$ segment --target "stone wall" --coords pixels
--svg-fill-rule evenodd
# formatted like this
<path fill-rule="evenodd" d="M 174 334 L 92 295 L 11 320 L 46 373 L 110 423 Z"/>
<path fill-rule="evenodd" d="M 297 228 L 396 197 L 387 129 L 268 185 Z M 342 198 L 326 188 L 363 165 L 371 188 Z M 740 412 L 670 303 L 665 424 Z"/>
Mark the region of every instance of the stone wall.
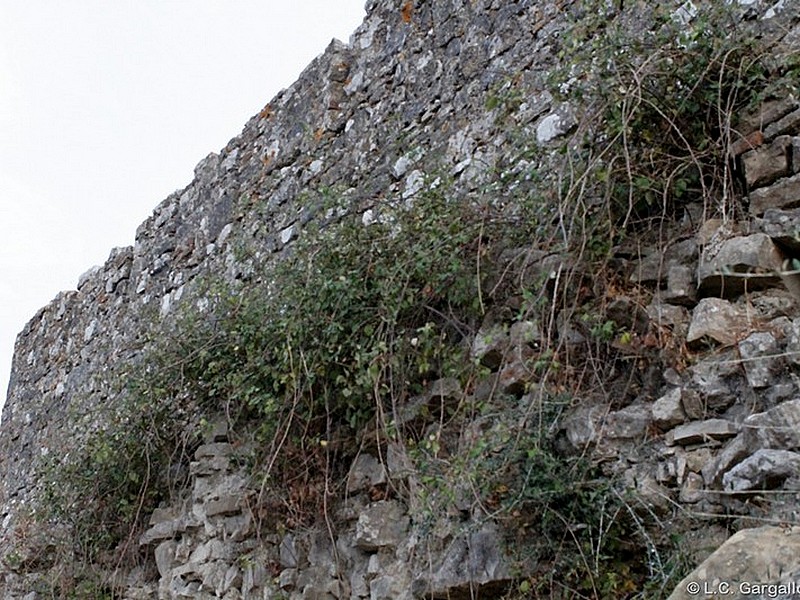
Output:
<path fill-rule="evenodd" d="M 369 0 L 366 19 L 347 44 L 334 41 L 291 86 L 267 104 L 222 151 L 201 161 L 189 186 L 165 199 L 137 230 L 135 246 L 113 250 L 105 264 L 82 275 L 76 290 L 62 293 L 34 316 L 18 337 L 0 436 L 0 589 L 6 599 L 39 599 L 31 581 L 48 566 L 40 545 L 24 546 L 33 524 L 26 517 L 35 497 L 37 459 L 60 453 L 93 428 L 95 408 L 116 400 L 106 376 L 117 364 L 136 364 L 152 322 L 169 323 L 181 304 L 195 301 L 192 280 L 205 273 L 223 274 L 230 281 L 258 279 L 262 264 L 281 256 L 317 213 L 325 194 L 335 193 L 367 216 L 382 199 L 411 199 L 430 177 L 446 171 L 458 191 L 473 192 L 495 169 L 520 160 L 489 99 L 514 81 L 524 98 L 515 108 L 513 129 L 544 148 L 562 139 L 576 123 L 576 108 L 555 102 L 546 87 L 546 72 L 556 64 L 559 37 L 574 6 L 562 0 L 503 2 L 497 0 L 400 2 Z M 681 368 L 667 367 L 623 407 L 612 394 L 570 407 L 559 434 L 570 452 L 586 453 L 604 465 L 608 475 L 624 478 L 647 508 L 667 521 L 674 512 L 736 516 L 796 524 L 800 475 L 800 405 L 796 385 L 800 324 L 797 320 L 800 200 L 800 105 L 790 96 L 769 102 L 748 118 L 730 150 L 744 177 L 748 215 L 737 220 L 709 218 L 701 201 L 687 209 L 685 221 L 669 224 L 669 244 L 617 251 L 632 283 L 649 291 L 648 304 L 620 296 L 609 316 L 640 336 L 622 350 L 635 360 L 685 344 L 693 359 Z M 435 544 L 423 546 L 409 505 L 380 492 L 389 480 L 408 481 L 402 448 L 360 453 L 349 474 L 346 500 L 337 506 L 335 534 L 327 528 L 260 535 L 255 489 L 235 456 L 246 456 L 249 448 L 235 447 L 221 423 L 195 452 L 188 491 L 152 515 L 149 528 L 137 542 L 150 560 L 115 583 L 124 598 L 368 598 L 372 599 L 496 597 L 535 567 L 510 561 L 506 533 L 480 510 L 468 511 L 459 527 L 445 517 Z M 496 318 L 473 337 L 473 357 L 488 369 L 487 381 L 510 396 L 525 397 L 535 380 L 530 360 L 539 349 L 535 323 Z M 772 5 L 746 2 L 746 14 L 784 32 L 784 44 L 797 44 L 799 5 L 785 1 Z M 557 270 L 569 259 L 535 252 L 528 257 L 540 271 Z M 432 383 L 430 397 L 461 396 L 448 380 Z M 561 339 L 580 346 L 582 333 L 561 328 Z M 765 492 L 780 499 L 753 507 L 752 498 Z M 800 578 L 800 564 L 794 562 L 779 577 Z M 668 336 L 677 343 L 667 348 L 649 342 Z M 7 559 L 12 551 L 24 556 L 13 564 Z M 667 356 L 659 365 L 680 363 Z"/>

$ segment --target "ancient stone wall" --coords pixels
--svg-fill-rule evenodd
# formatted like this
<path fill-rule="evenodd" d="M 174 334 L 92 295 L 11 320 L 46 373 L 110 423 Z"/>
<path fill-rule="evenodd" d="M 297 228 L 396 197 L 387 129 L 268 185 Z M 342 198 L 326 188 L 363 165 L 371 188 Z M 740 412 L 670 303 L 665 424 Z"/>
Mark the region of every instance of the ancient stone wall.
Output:
<path fill-rule="evenodd" d="M 16 553 L 33 525 L 25 517 L 35 498 L 37 459 L 63 450 L 93 427 L 93 410 L 116 399 L 105 375 L 121 362 L 135 365 L 152 322 L 168 322 L 182 303 L 196 302 L 191 281 L 205 273 L 223 274 L 229 281 L 257 279 L 263 263 L 281 256 L 332 192 L 368 217 L 383 199 L 411 199 L 430 179 L 445 173 L 454 180 L 454 189 L 469 193 L 494 171 L 521 160 L 490 99 L 513 83 L 522 96 L 514 110 L 513 131 L 545 149 L 576 125 L 575 108 L 555 102 L 546 84 L 547 71 L 558 61 L 559 35 L 575 7 L 564 1 L 437 0 L 405 3 L 369 0 L 366 19 L 347 44 L 335 41 L 304 71 L 296 83 L 268 103 L 222 151 L 201 161 L 189 186 L 165 199 L 137 230 L 135 246 L 113 250 L 105 264 L 84 274 L 75 291 L 64 292 L 36 314 L 18 337 L 0 436 L 0 557 Z M 800 105 L 790 96 L 764 104 L 730 150 L 743 171 L 749 214 L 735 222 L 707 218 L 701 201 L 671 231 L 673 244 L 648 246 L 628 253 L 630 281 L 653 292 L 645 307 L 626 297 L 615 299 L 618 324 L 641 332 L 643 348 L 654 331 L 680 340 L 694 353 L 691 364 L 659 374 L 649 390 L 624 407 L 608 399 L 572 406 L 561 424 L 563 443 L 608 465 L 607 474 L 623 477 L 650 511 L 664 516 L 680 509 L 714 516 L 739 510 L 755 490 L 782 494 L 756 517 L 795 524 L 800 476 L 800 403 L 795 382 L 800 331 L 796 318 L 800 244 L 796 236 L 800 190 Z M 432 553 L 421 547 L 406 504 L 395 498 L 375 498 L 372 491 L 407 476 L 401 454 L 362 453 L 353 465 L 335 536 L 328 529 L 258 536 L 251 501 L 256 491 L 232 456 L 248 449 L 232 447 L 224 425 L 218 426 L 195 453 L 188 492 L 151 516 L 151 526 L 137 542 L 152 560 L 117 585 L 126 598 L 440 598 L 498 594 L 521 575 L 511 570 L 503 532 L 486 514 L 470 513 L 463 529 L 447 523 Z M 513 397 L 529 394 L 535 323 L 491 322 L 474 337 L 473 354 L 495 377 L 492 384 Z M 31 583 L 37 560 L 0 562 L 0 593 L 10 600 L 39 598 Z M 783 31 L 786 45 L 797 42 L 797 2 L 779 2 L 775 7 L 748 2 L 747 14 Z M 460 395 L 448 381 L 440 381 L 432 396 Z M 561 330 L 559 335 L 580 345 L 580 334 Z M 690 20 L 697 6 L 675 13 Z M 800 564 L 785 566 L 798 579 Z"/>

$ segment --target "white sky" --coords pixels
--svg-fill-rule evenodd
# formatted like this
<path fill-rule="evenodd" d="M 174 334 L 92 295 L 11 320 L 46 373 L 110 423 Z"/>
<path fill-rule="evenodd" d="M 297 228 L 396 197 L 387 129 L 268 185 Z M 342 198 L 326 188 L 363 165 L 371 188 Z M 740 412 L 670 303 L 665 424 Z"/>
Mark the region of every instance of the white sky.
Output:
<path fill-rule="evenodd" d="M 55 0 L 0 0 L 0 406 L 4 403 L 15 337 L 27 321 L 61 290 L 74 289 L 81 273 L 106 260 L 112 247 L 132 244 L 136 228 L 163 198 L 191 182 L 194 166 L 210 152 L 219 151 L 282 88 L 288 87 L 315 56 L 321 54 L 334 36 L 346 42 L 363 17 L 364 0 Z"/>

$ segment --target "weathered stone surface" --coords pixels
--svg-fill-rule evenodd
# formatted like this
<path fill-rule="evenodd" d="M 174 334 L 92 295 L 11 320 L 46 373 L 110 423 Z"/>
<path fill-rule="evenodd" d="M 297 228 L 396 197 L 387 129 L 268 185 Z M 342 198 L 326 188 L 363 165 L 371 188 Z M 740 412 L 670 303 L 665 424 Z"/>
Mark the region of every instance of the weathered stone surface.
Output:
<path fill-rule="evenodd" d="M 510 341 L 507 330 L 500 326 L 493 326 L 485 329 L 481 329 L 475 337 L 472 346 L 472 356 L 477 359 L 485 366 L 491 369 L 496 369 L 500 365 L 503 358 L 508 349 Z"/>
<path fill-rule="evenodd" d="M 800 209 L 777 209 L 769 208 L 761 217 L 753 219 L 751 229 L 754 233 L 759 232 L 767 235 L 780 247 L 794 255 L 800 255 L 800 239 L 797 234 L 800 230 Z"/>
<path fill-rule="evenodd" d="M 800 108 L 788 114 L 767 126 L 764 133 L 766 139 L 772 139 L 787 133 L 797 133 L 800 128 Z"/>
<path fill-rule="evenodd" d="M 119 597 L 241 600 L 247 598 L 331 599 L 436 597 L 441 598 L 501 597 L 533 571 L 519 563 L 520 547 L 506 553 L 504 524 L 476 514 L 486 500 L 471 490 L 446 503 L 435 517 L 435 550 L 399 499 L 414 499 L 420 472 L 404 446 L 405 431 L 426 436 L 455 412 L 458 420 L 495 395 L 523 410 L 562 397 L 576 379 L 598 381 L 585 399 L 574 394 L 575 413 L 562 422 L 563 405 L 540 432 L 561 452 L 571 450 L 560 435 L 564 426 L 571 444 L 614 459 L 602 465 L 621 473 L 647 509 L 667 516 L 683 501 L 699 512 L 711 510 L 723 477 L 743 473 L 748 460 L 747 432 L 720 448 L 732 425 L 681 423 L 719 413 L 738 423 L 751 409 L 785 397 L 793 382 L 776 361 L 763 368 L 769 352 L 780 351 L 782 324 L 764 323 L 772 337 L 751 338 L 747 311 L 794 316 L 793 306 L 764 309 L 775 295 L 755 300 L 731 322 L 742 345 L 699 358 L 684 348 L 699 245 L 712 246 L 728 232 L 738 236 L 722 249 L 740 268 L 768 268 L 747 225 L 727 223 L 706 236 L 693 234 L 695 226 L 710 217 L 715 197 L 681 205 L 681 223 L 658 222 L 652 231 L 636 231 L 624 252 L 616 252 L 600 278 L 553 239 L 553 248 L 526 250 L 523 268 L 497 274 L 483 272 L 504 240 L 493 240 L 478 252 L 480 277 L 497 284 L 518 279 L 527 294 L 487 317 L 483 334 L 472 339 L 473 323 L 450 323 L 493 375 L 479 380 L 434 380 L 418 398 L 397 398 L 385 415 L 399 435 L 371 437 L 368 454 L 354 464 L 342 499 L 337 485 L 320 489 L 314 459 L 307 464 L 313 483 L 272 490 L 279 473 L 264 482 L 251 480 L 240 459 L 242 433 L 224 419 L 210 428 L 174 505 L 156 514 L 142 539 L 152 577 Z M 498 206 L 529 197 L 532 173 L 558 172 L 564 165 L 556 152 L 534 164 L 517 138 L 557 149 L 569 128 L 593 118 L 568 105 L 554 106 L 546 75 L 563 40 L 564 21 L 584 9 L 577 2 L 471 2 L 397 2 L 369 0 L 367 18 L 348 45 L 335 42 L 228 145 L 200 162 L 190 185 L 167 198 L 137 231 L 134 247 L 114 250 L 106 263 L 81 277 L 77 291 L 62 294 L 36 315 L 20 335 L 0 445 L 0 556 L 7 556 L 7 541 L 23 538 L 18 516 L 34 495 L 35 453 L 66 451 L 52 441 L 85 434 L 70 427 L 71 414 L 91 413 L 98 401 L 112 406 L 118 398 L 99 381 L 118 364 L 134 365 L 150 319 L 171 323 L 181 308 L 198 303 L 197 277 L 208 272 L 236 285 L 260 279 L 259 267 L 290 253 L 317 208 L 317 193 L 327 189 L 348 200 L 365 225 L 380 219 L 379 203 L 415 199 L 440 172 L 459 198 L 479 193 Z M 619 347 L 596 340 L 577 319 L 574 302 L 589 296 L 600 314 L 636 337 L 637 356 L 621 355 Z M 754 184 L 766 183 L 782 168 L 762 161 L 770 152 L 760 137 L 747 139 Z M 511 423 L 501 416 L 476 433 L 476 439 L 526 434 L 533 410 Z M 0 563 L 0 596 L 12 600 L 28 597 L 33 586 Z M 555 377 L 531 377 L 529 358 L 547 349 L 562 368 Z M 465 439 L 441 435 L 442 448 L 428 459 L 445 470 L 458 463 L 446 454 Z M 542 223 L 560 218 L 557 188 L 543 190 Z M 661 428 L 677 427 L 679 446 L 668 447 L 650 426 L 654 417 Z M 511 184 L 492 188 L 486 174 L 502 171 L 521 176 Z M 489 109 L 487 101 L 500 90 L 516 97 L 507 107 Z M 795 111 L 794 106 L 761 117 L 765 128 Z M 788 444 L 789 433 L 780 430 L 779 438 L 753 437 L 753 444 Z M 293 528 L 293 520 L 319 516 L 323 527 Z M 615 279 L 640 282 L 648 289 L 617 288 Z M 668 370 L 669 393 L 651 373 Z M 743 367 L 737 352 L 746 353 L 754 368 Z M 792 169 L 799 154 L 792 139 Z M 335 460 L 357 453 L 348 447 Z M 307 515 L 321 505 L 330 512 Z M 713 344 L 728 342 L 703 333 Z M 693 19 L 688 3 L 681 15 Z"/>
<path fill-rule="evenodd" d="M 800 449 L 800 400 L 796 399 L 782 403 L 776 407 L 765 412 L 754 414 L 746 418 L 742 425 L 742 432 L 744 440 L 751 452 L 764 448 L 791 450 Z"/>
<path fill-rule="evenodd" d="M 602 451 L 613 451 L 616 441 L 630 441 L 642 439 L 645 435 L 652 418 L 652 412 L 650 407 L 643 405 L 632 405 L 616 411 L 612 411 L 606 406 L 583 407 L 573 412 L 565 421 L 566 436 L 574 448 L 584 450 L 590 446 L 603 442 Z"/>
<path fill-rule="evenodd" d="M 691 266 L 696 263 L 698 252 L 698 247 L 696 239 L 685 239 L 670 245 L 664 249 L 649 254 L 639 261 L 637 267 L 629 278 L 634 282 L 648 285 L 659 284 L 667 278 L 670 268 L 677 266 Z"/>
<path fill-rule="evenodd" d="M 748 328 L 747 317 L 746 313 L 728 301 L 721 298 L 703 298 L 694 309 L 686 340 L 691 347 L 701 348 L 711 344 L 718 344 L 727 345 L 735 343 Z"/>
<path fill-rule="evenodd" d="M 684 503 L 693 504 L 702 500 L 705 496 L 702 476 L 696 473 L 689 473 L 684 480 L 679 495 L 679 500 Z"/>
<path fill-rule="evenodd" d="M 400 504 L 394 501 L 379 501 L 368 506 L 359 517 L 356 527 L 355 544 L 360 548 L 367 551 L 375 551 L 381 548 L 390 547 L 395 547 L 401 542 L 409 524 L 409 520 Z"/>
<path fill-rule="evenodd" d="M 718 246 L 710 245 L 705 248 L 697 271 L 700 296 L 723 296 L 728 298 L 738 296 L 746 290 L 751 291 L 780 285 L 780 279 L 775 273 L 781 269 L 783 257 L 769 236 L 762 233 L 755 233 L 749 236 L 735 237 L 725 240 Z"/>
<path fill-rule="evenodd" d="M 346 489 L 348 493 L 352 493 L 368 489 L 375 486 L 385 484 L 387 480 L 385 467 L 375 457 L 370 454 L 365 453 L 358 456 L 351 467 L 348 477 Z"/>
<path fill-rule="evenodd" d="M 761 449 L 735 466 L 723 476 L 722 481 L 724 490 L 732 492 L 773 489 L 780 486 L 786 479 L 797 476 L 800 472 L 800 453 L 785 450 Z"/>
<path fill-rule="evenodd" d="M 752 114 L 747 114 L 741 115 L 740 130 L 746 133 L 753 131 L 762 131 L 771 124 L 779 121 L 788 114 L 792 112 L 800 106 L 796 98 L 789 96 L 789 97 L 773 99 L 762 102 Z"/>
<path fill-rule="evenodd" d="M 704 465 L 701 472 L 705 483 L 707 487 L 712 487 L 720 483 L 723 476 L 733 466 L 745 458 L 749 455 L 749 451 L 743 435 L 741 433 L 727 443 L 718 456 Z"/>
<path fill-rule="evenodd" d="M 788 209 L 797 207 L 800 203 L 800 174 L 787 178 L 782 179 L 769 187 L 757 189 L 749 194 L 750 206 L 750 214 L 754 216 L 763 216 L 768 209 Z"/>
<path fill-rule="evenodd" d="M 740 342 L 738 346 L 748 383 L 755 389 L 760 389 L 772 386 L 776 383 L 776 375 L 783 363 L 778 344 L 774 336 L 769 332 L 755 332 Z"/>
<path fill-rule="evenodd" d="M 780 178 L 791 175 L 791 154 L 792 138 L 787 135 L 781 135 L 769 144 L 742 154 L 742 159 L 747 185 L 752 189 L 768 185 Z"/>
<path fill-rule="evenodd" d="M 738 432 L 738 427 L 733 423 L 724 419 L 707 419 L 709 420 L 688 423 L 675 428 L 668 433 L 668 440 L 672 443 L 680 445 L 687 445 L 725 439 L 735 436 Z"/>
<path fill-rule="evenodd" d="M 667 275 L 667 288 L 662 295 L 662 299 L 666 302 L 673 304 L 689 306 L 694 306 L 697 301 L 697 287 L 695 279 L 695 275 L 691 267 L 683 265 L 673 265 L 669 267 Z"/>
<path fill-rule="evenodd" d="M 654 424 L 662 428 L 669 428 L 683 422 L 686 418 L 681 399 L 681 388 L 673 388 L 663 396 L 654 402 L 652 409 L 652 417 Z"/>
<path fill-rule="evenodd" d="M 486 523 L 480 529 L 455 538 L 449 545 L 440 564 L 436 566 L 432 576 L 428 578 L 423 573 L 414 583 L 414 590 L 418 593 L 423 593 L 432 598 L 453 598 L 462 597 L 466 593 L 468 598 L 471 589 L 483 595 L 501 591 L 511 581 L 512 575 L 509 569 L 509 563 L 504 559 L 505 551 L 501 533 L 498 528 L 490 523 Z"/>
<path fill-rule="evenodd" d="M 753 594 L 749 588 L 742 588 L 742 584 L 746 585 L 777 583 L 788 574 L 800 572 L 800 530 L 796 528 L 787 529 L 773 526 L 765 526 L 759 528 L 742 530 L 732 536 L 706 560 L 680 582 L 670 596 L 668 600 L 695 600 L 699 594 L 709 595 L 705 592 L 717 593 L 720 597 L 742 600 L 765 597 Z"/>

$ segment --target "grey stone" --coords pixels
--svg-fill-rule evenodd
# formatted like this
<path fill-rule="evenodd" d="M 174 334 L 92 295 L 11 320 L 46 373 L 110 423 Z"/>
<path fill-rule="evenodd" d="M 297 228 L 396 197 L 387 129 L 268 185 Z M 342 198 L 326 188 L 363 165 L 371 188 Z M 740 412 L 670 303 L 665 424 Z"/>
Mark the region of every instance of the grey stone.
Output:
<path fill-rule="evenodd" d="M 719 298 L 704 298 L 698 303 L 692 314 L 692 319 L 686 340 L 688 345 L 694 348 L 703 348 L 710 344 L 718 344 L 727 345 L 735 343 L 748 327 L 747 314 L 726 300 Z"/>
<path fill-rule="evenodd" d="M 401 505 L 394 501 L 380 501 L 368 505 L 359 517 L 356 527 L 355 543 L 357 547 L 367 551 L 374 551 L 384 547 L 392 548 L 397 546 L 401 541 L 409 525 L 409 519 Z"/>
<path fill-rule="evenodd" d="M 173 538 L 178 533 L 184 530 L 182 518 L 160 522 L 151 527 L 142 534 L 139 541 L 139 545 L 147 545 L 164 540 Z"/>
<path fill-rule="evenodd" d="M 775 273 L 781 269 L 783 257 L 769 236 L 762 233 L 755 233 L 750 235 L 730 238 L 725 240 L 718 245 L 709 245 L 705 247 L 697 271 L 699 291 L 701 296 L 714 296 L 735 297 L 746 291 L 751 291 L 780 285 L 780 279 Z"/>
<path fill-rule="evenodd" d="M 742 425 L 743 436 L 748 448 L 753 452 L 762 448 L 767 448 L 789 450 L 800 449 L 800 399 L 794 399 L 783 403 L 765 412 L 751 415 L 745 419 Z"/>
<path fill-rule="evenodd" d="M 791 164 L 788 160 L 791 155 L 790 149 L 793 139 L 787 135 L 780 135 L 772 143 L 747 152 L 741 156 L 747 184 L 751 189 L 768 185 L 783 177 L 790 175 Z"/>
<path fill-rule="evenodd" d="M 177 545 L 176 541 L 168 540 L 161 543 L 155 548 L 154 553 L 157 568 L 159 573 L 162 578 L 167 578 L 169 575 L 171 570 L 177 563 L 175 554 L 176 554 Z"/>
<path fill-rule="evenodd" d="M 786 450 L 761 449 L 732 468 L 729 472 L 725 473 L 722 479 L 723 487 L 726 491 L 737 492 L 756 490 L 766 490 L 778 487 L 788 478 L 797 476 L 800 472 L 800 454 Z"/>
<path fill-rule="evenodd" d="M 346 488 L 348 493 L 352 493 L 362 491 L 378 485 L 386 484 L 386 470 L 383 464 L 370 454 L 363 453 L 358 455 L 352 465 L 348 476 Z"/>
<path fill-rule="evenodd" d="M 604 421 L 601 436 L 612 439 L 638 440 L 644 437 L 651 422 L 651 412 L 650 408 L 644 405 L 632 405 L 621 410 L 609 412 Z"/>
<path fill-rule="evenodd" d="M 744 600 L 755 597 L 746 588 L 743 592 L 739 584 L 759 584 L 778 583 L 785 574 L 800 572 L 800 530 L 796 528 L 785 528 L 774 526 L 765 526 L 757 528 L 741 530 L 732 536 L 675 587 L 668 600 L 695 600 L 698 596 L 690 585 L 699 585 L 699 590 L 720 591 L 725 592 L 724 597 L 734 600 Z M 719 587 L 723 582 L 727 587 L 723 589 Z"/>
<path fill-rule="evenodd" d="M 791 169 L 791 173 L 794 174 L 800 173 L 800 137 L 796 136 L 792 138 L 792 148 L 791 152 L 792 158 Z"/>
<path fill-rule="evenodd" d="M 741 379 L 741 362 L 737 354 L 732 351 L 722 351 L 699 361 L 690 368 L 691 380 L 691 388 L 682 392 L 683 406 L 689 417 L 693 419 L 705 418 L 709 412 L 719 412 L 727 408 L 734 403 L 738 396 L 735 383 Z"/>
<path fill-rule="evenodd" d="M 286 568 L 296 568 L 299 564 L 299 555 L 295 537 L 290 533 L 284 536 L 281 540 L 279 548 L 280 564 Z"/>
<path fill-rule="evenodd" d="M 733 423 L 724 419 L 709 419 L 704 421 L 688 423 L 675 428 L 668 433 L 668 439 L 671 443 L 681 445 L 688 445 L 706 442 L 716 440 L 723 440 L 735 436 L 738 432 L 738 427 Z"/>
<path fill-rule="evenodd" d="M 229 515 L 242 512 L 240 495 L 226 495 L 216 499 L 207 501 L 203 506 L 203 511 L 206 517 L 214 517 L 222 515 Z"/>
<path fill-rule="evenodd" d="M 499 590 L 508 585 L 512 578 L 508 562 L 504 559 L 505 551 L 501 533 L 496 525 L 488 521 L 480 529 L 455 538 L 446 550 L 440 564 L 434 568 L 433 575 L 428 578 L 423 575 L 415 584 L 415 589 L 422 589 L 428 597 L 439 598 L 458 597 L 472 590 L 482 594 L 491 594 L 492 590 Z"/>
<path fill-rule="evenodd" d="M 197 448 L 195 452 L 195 459 L 200 460 L 206 458 L 210 458 L 227 457 L 231 455 L 232 451 L 232 445 L 226 442 L 215 443 L 205 444 Z"/>
<path fill-rule="evenodd" d="M 800 174 L 777 181 L 777 182 L 769 187 L 757 189 L 749 194 L 750 206 L 749 210 L 751 215 L 756 216 L 762 216 L 769 209 L 785 209 L 794 208 L 800 205 Z"/>
<path fill-rule="evenodd" d="M 707 462 L 702 468 L 701 472 L 706 486 L 710 488 L 720 483 L 725 473 L 749 454 L 749 450 L 742 434 L 740 434 L 732 440 L 728 442 L 716 458 Z"/>
<path fill-rule="evenodd" d="M 800 108 L 784 116 L 783 117 L 767 126 L 764 133 L 766 139 L 772 139 L 787 133 L 796 133 L 800 128 Z"/>
<path fill-rule="evenodd" d="M 800 231 L 800 209 L 772 209 L 765 210 L 764 215 L 751 221 L 751 229 L 753 233 L 759 232 L 767 235 L 780 247 L 796 255 L 800 253 L 800 239 L 798 235 Z"/>
<path fill-rule="evenodd" d="M 679 494 L 679 499 L 681 503 L 693 504 L 702 500 L 705 496 L 703 481 L 703 477 L 696 473 L 688 473 L 684 481 Z"/>
<path fill-rule="evenodd" d="M 774 336 L 768 332 L 755 332 L 740 342 L 738 346 L 747 380 L 750 386 L 756 389 L 769 387 L 776 384 L 776 374 L 782 366 L 782 360 L 780 356 L 778 344 Z"/>
<path fill-rule="evenodd" d="M 477 359 L 485 366 L 491 369 L 498 369 L 510 343 L 508 333 L 502 326 L 496 325 L 483 329 L 479 330 L 474 339 L 472 346 L 472 356 Z"/>
<path fill-rule="evenodd" d="M 654 402 L 651 410 L 654 424 L 662 428 L 669 428 L 683 422 L 686 418 L 681 399 L 681 388 L 676 387 L 672 389 L 663 396 Z"/>
<path fill-rule="evenodd" d="M 768 100 L 760 103 L 757 109 L 751 114 L 740 115 L 740 126 L 742 131 L 746 133 L 754 131 L 762 131 L 771 124 L 778 121 L 799 107 L 797 99 L 792 96 L 787 97 Z"/>
<path fill-rule="evenodd" d="M 662 299 L 668 303 L 693 307 L 697 301 L 697 286 L 695 280 L 695 275 L 691 267 L 680 265 L 673 265 L 669 267 L 667 274 L 667 288 L 662 294 Z"/>

